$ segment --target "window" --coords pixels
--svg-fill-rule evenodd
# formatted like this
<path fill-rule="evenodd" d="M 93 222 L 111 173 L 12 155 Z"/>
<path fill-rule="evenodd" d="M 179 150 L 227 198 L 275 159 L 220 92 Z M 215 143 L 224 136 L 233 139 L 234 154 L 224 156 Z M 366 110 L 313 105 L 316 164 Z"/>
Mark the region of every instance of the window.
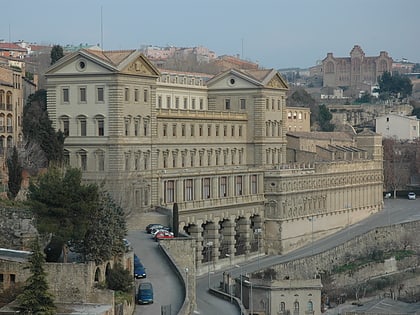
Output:
<path fill-rule="evenodd" d="M 184 182 L 184 199 L 185 201 L 189 201 L 193 200 L 193 179 L 186 179 Z"/>
<path fill-rule="evenodd" d="M 62 93 L 62 97 L 63 103 L 69 103 L 69 88 L 63 88 Z"/>
<path fill-rule="evenodd" d="M 299 311 L 299 303 L 300 302 L 296 301 L 294 303 L 294 314 L 298 313 Z"/>
<path fill-rule="evenodd" d="M 125 136 L 128 136 L 129 135 L 130 125 L 130 119 L 128 118 L 125 119 L 125 125 L 124 123 L 125 129 Z"/>
<path fill-rule="evenodd" d="M 68 166 L 69 164 L 70 166 L 70 152 L 68 150 L 64 150 L 63 157 L 63 161 L 64 165 Z"/>
<path fill-rule="evenodd" d="M 79 101 L 82 102 L 86 102 L 87 97 L 86 94 L 86 89 L 85 87 L 81 87 L 80 89 L 79 87 L 79 99 L 80 97 Z"/>
<path fill-rule="evenodd" d="M 129 100 L 129 88 L 125 88 L 124 99 L 127 103 Z"/>
<path fill-rule="evenodd" d="M 243 194 L 243 177 L 241 176 L 236 176 L 236 195 L 239 196 Z"/>
<path fill-rule="evenodd" d="M 86 171 L 87 169 L 87 153 L 84 151 L 80 151 L 79 154 L 79 165 L 82 171 Z"/>
<path fill-rule="evenodd" d="M 312 301 L 308 301 L 307 306 L 307 311 L 312 312 L 313 310 L 313 302 Z"/>
<path fill-rule="evenodd" d="M 233 124 L 231 127 L 231 136 L 234 137 L 235 135 L 235 127 Z"/>
<path fill-rule="evenodd" d="M 174 124 L 172 126 L 172 136 L 176 137 L 177 135 L 177 126 L 178 125 Z"/>
<path fill-rule="evenodd" d="M 162 108 L 162 97 L 160 96 L 158 96 L 158 108 Z"/>
<path fill-rule="evenodd" d="M 242 126 L 239 126 L 238 131 L 238 136 L 241 137 L 242 137 Z"/>
<path fill-rule="evenodd" d="M 219 129 L 220 129 L 219 125 L 216 125 L 216 133 L 215 131 L 216 136 L 219 136 Z"/>
<path fill-rule="evenodd" d="M 223 136 L 226 137 L 227 135 L 227 126 L 223 126 Z"/>
<path fill-rule="evenodd" d="M 125 153 L 125 170 L 128 171 L 130 170 L 130 153 Z"/>
<path fill-rule="evenodd" d="M 175 183 L 173 180 L 169 180 L 164 182 L 164 190 L 165 194 L 164 199 L 165 199 L 165 203 L 172 203 L 174 202 L 175 190 Z"/>
<path fill-rule="evenodd" d="M 185 128 L 186 130 L 185 124 L 182 124 L 181 127 L 181 136 L 185 137 L 184 136 L 186 135 Z"/>
<path fill-rule="evenodd" d="M 166 100 L 166 104 L 167 108 L 171 108 L 171 97 L 169 96 L 167 96 Z"/>
<path fill-rule="evenodd" d="M 195 110 L 196 104 L 196 99 L 194 98 L 192 98 L 191 102 L 192 100 L 192 102 L 191 106 L 193 110 Z"/>
<path fill-rule="evenodd" d="M 3 283 L 4 281 L 4 274 L 1 274 L 0 272 L 0 283 Z"/>
<path fill-rule="evenodd" d="M 280 311 L 283 312 L 286 310 L 285 302 L 281 302 L 280 305 Z"/>
<path fill-rule="evenodd" d="M 139 91 L 140 90 L 136 89 L 134 91 L 134 102 L 138 102 L 139 100 Z"/>
<path fill-rule="evenodd" d="M 10 274 L 10 283 L 15 283 L 16 281 L 16 275 L 14 274 Z"/>
<path fill-rule="evenodd" d="M 210 138 L 211 134 L 211 125 L 208 125 L 207 128 L 207 136 L 209 136 Z"/>
<path fill-rule="evenodd" d="M 87 123 L 85 118 L 81 118 L 80 121 L 80 136 L 86 136 L 87 134 Z"/>
<path fill-rule="evenodd" d="M 199 136 L 203 136 L 203 126 L 201 125 L 199 125 Z"/>
<path fill-rule="evenodd" d="M 210 178 L 203 178 L 202 181 L 202 198 L 205 199 L 209 199 L 210 197 Z"/>
<path fill-rule="evenodd" d="M 143 92 L 143 100 L 146 104 L 148 101 L 148 91 L 146 88 Z"/>
<path fill-rule="evenodd" d="M 134 124 L 134 135 L 137 136 L 139 135 L 139 126 L 140 124 L 139 119 L 135 119 Z"/>
<path fill-rule="evenodd" d="M 166 138 L 167 134 L 167 124 L 164 124 L 162 130 L 163 136 L 165 136 Z"/>
<path fill-rule="evenodd" d="M 224 177 L 220 177 L 219 181 L 219 197 L 227 197 L 227 177 L 223 176 Z"/>
<path fill-rule="evenodd" d="M 204 103 L 203 99 L 200 99 L 199 102 L 200 110 L 203 110 L 204 108 Z"/>
<path fill-rule="evenodd" d="M 225 110 L 230 110 L 231 106 L 230 101 L 230 99 L 225 99 Z"/>
<path fill-rule="evenodd" d="M 195 132 L 193 131 L 195 131 L 195 127 L 194 124 L 191 124 L 190 129 L 190 135 L 193 136 L 194 136 Z"/>
<path fill-rule="evenodd" d="M 96 154 L 96 170 L 99 171 L 104 171 L 105 167 L 105 163 L 104 152 L 102 151 L 97 151 Z"/>
<path fill-rule="evenodd" d="M 250 186 L 251 194 L 256 194 L 257 192 L 257 175 L 251 175 L 250 180 Z"/>
<path fill-rule="evenodd" d="M 104 102 L 104 88 L 102 87 L 98 87 L 97 90 L 97 102 Z"/>
<path fill-rule="evenodd" d="M 176 97 L 175 100 L 175 108 L 178 109 L 179 109 L 179 97 Z"/>
<path fill-rule="evenodd" d="M 184 109 L 187 109 L 188 104 L 188 100 L 189 99 L 185 98 L 184 97 L 183 104 Z"/>
<path fill-rule="evenodd" d="M 240 108 L 241 110 L 245 110 L 246 108 L 246 99 L 240 99 Z"/>
<path fill-rule="evenodd" d="M 65 120 L 64 118 L 62 122 L 63 124 L 63 130 L 64 136 L 67 136 L 65 137 L 69 136 L 69 121 L 67 117 Z"/>
<path fill-rule="evenodd" d="M 140 154 L 138 153 L 136 153 L 134 157 L 134 170 L 136 170 L 136 171 L 140 169 Z"/>
<path fill-rule="evenodd" d="M 97 133 L 98 131 L 98 136 L 104 136 L 104 119 L 98 119 L 97 122 L 97 126 L 98 128 Z"/>

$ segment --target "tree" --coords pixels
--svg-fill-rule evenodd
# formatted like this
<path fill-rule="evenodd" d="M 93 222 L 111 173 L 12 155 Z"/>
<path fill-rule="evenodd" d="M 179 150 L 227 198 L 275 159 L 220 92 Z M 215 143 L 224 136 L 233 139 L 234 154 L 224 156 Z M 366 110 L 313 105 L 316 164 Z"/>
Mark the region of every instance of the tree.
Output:
<path fill-rule="evenodd" d="M 327 107 L 323 104 L 319 106 L 319 114 L 318 119 L 319 125 L 322 131 L 327 131 L 329 132 L 334 130 L 334 124 L 331 124 L 332 115 Z"/>
<path fill-rule="evenodd" d="M 77 169 L 68 169 L 63 172 L 56 168 L 50 168 L 47 173 L 40 176 L 37 182 L 32 182 L 29 187 L 29 198 L 35 217 L 36 227 L 41 234 L 49 235 L 57 240 L 61 241 L 65 257 L 66 253 L 66 245 L 70 242 L 79 242 L 83 241 L 89 225 L 89 215 L 94 212 L 98 204 L 98 189 L 96 185 L 82 185 L 81 180 L 82 178 L 81 171 Z"/>
<path fill-rule="evenodd" d="M 55 132 L 50 119 L 49 120 L 46 103 L 46 90 L 38 90 L 35 94 L 31 94 L 28 98 L 27 104 L 24 108 L 22 122 L 23 127 L 22 129 L 27 145 L 31 145 L 34 143 L 38 144 L 44 153 L 48 164 L 43 166 L 46 167 L 50 162 L 54 162 L 59 165 L 62 163 L 64 154 L 64 135 L 61 131 Z"/>
<path fill-rule="evenodd" d="M 128 270 L 123 268 L 124 267 L 120 264 L 116 264 L 108 273 L 106 278 L 107 288 L 111 290 L 118 291 L 127 292 L 131 292 L 131 291 L 133 287 L 133 277 L 132 273 Z"/>
<path fill-rule="evenodd" d="M 8 175 L 8 184 L 9 198 L 14 199 L 17 195 L 20 189 L 22 180 L 22 168 L 21 164 L 19 160 L 18 152 L 16 146 L 13 147 L 12 155 L 7 159 Z"/>
<path fill-rule="evenodd" d="M 124 245 L 123 240 L 127 233 L 125 217 L 123 209 L 114 202 L 109 193 L 102 191 L 99 197 L 99 204 L 90 215 L 90 219 L 89 226 L 82 243 L 76 244 L 77 251 L 81 253 L 85 256 L 85 259 L 94 261 L 98 264 L 110 259 L 114 256 L 122 253 L 124 249 Z"/>
<path fill-rule="evenodd" d="M 19 304 L 18 308 L 23 314 L 46 315 L 51 315 L 56 314 L 56 308 L 54 304 L 54 300 L 52 294 L 48 292 L 48 284 L 46 280 L 46 274 L 43 266 L 45 261 L 37 239 L 33 243 L 32 249 L 33 251 L 29 259 L 29 267 L 27 267 L 31 272 L 31 276 L 27 279 L 22 293 L 17 298 L 18 304 Z"/>
<path fill-rule="evenodd" d="M 318 121 L 319 109 L 314 98 L 302 88 L 298 88 L 289 96 L 287 100 L 288 106 L 294 106 L 309 107 L 311 112 L 311 125 L 315 124 Z"/>
<path fill-rule="evenodd" d="M 63 48 L 59 45 L 54 45 L 51 50 L 50 57 L 51 55 L 51 65 L 55 64 L 56 62 L 64 56 Z"/>
<path fill-rule="evenodd" d="M 389 72 L 384 72 L 378 79 L 379 89 L 377 90 L 381 99 L 386 99 L 395 98 L 400 99 L 405 98 L 412 94 L 412 90 L 413 86 L 409 78 L 405 76 L 401 76 L 399 73 L 392 74 Z"/>

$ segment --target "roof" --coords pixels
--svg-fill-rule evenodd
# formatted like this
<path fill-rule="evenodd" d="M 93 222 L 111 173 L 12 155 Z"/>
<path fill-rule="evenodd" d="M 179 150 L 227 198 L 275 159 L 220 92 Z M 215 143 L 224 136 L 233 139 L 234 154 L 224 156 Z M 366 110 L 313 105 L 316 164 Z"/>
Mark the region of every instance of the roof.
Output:
<path fill-rule="evenodd" d="M 287 132 L 287 135 L 290 136 L 297 138 L 304 138 L 322 140 L 335 140 L 348 141 L 352 141 L 353 139 L 353 134 L 348 132 L 316 132 L 318 131 L 310 132 L 299 132 L 295 131 L 297 132 Z"/>
<path fill-rule="evenodd" d="M 3 248 L 0 248 L 0 260 L 10 261 L 21 262 L 26 262 L 28 258 L 31 254 L 31 252 L 27 251 L 15 250 Z"/>
<path fill-rule="evenodd" d="M 379 300 L 377 299 L 369 301 L 365 303 L 361 306 L 357 306 L 351 311 L 357 314 L 364 314 L 368 313 L 373 314 L 418 314 L 420 311 L 420 303 L 406 303 L 388 298 L 384 298 Z"/>
<path fill-rule="evenodd" d="M 10 50 L 17 51 L 26 52 L 26 49 L 23 48 L 13 43 L 0 43 L 0 50 Z"/>
<path fill-rule="evenodd" d="M 115 66 L 117 66 L 130 56 L 132 54 L 136 52 L 136 50 L 129 50 L 109 51 L 105 51 L 89 49 L 83 49 L 90 54 L 95 56 L 100 59 L 101 59 L 106 62 L 110 63 Z"/>

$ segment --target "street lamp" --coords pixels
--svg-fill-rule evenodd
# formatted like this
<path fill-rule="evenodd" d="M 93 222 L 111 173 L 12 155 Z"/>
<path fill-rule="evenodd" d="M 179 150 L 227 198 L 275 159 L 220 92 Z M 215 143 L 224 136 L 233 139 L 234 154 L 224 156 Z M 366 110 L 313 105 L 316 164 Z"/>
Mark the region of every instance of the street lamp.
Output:
<path fill-rule="evenodd" d="M 256 228 L 254 231 L 254 235 L 258 236 L 257 237 L 257 251 L 258 269 L 260 269 L 260 244 L 259 240 L 260 242 L 260 237 L 262 230 L 261 228 Z"/>
<path fill-rule="evenodd" d="M 228 282 L 230 298 L 231 304 L 233 299 L 232 292 L 231 277 L 232 277 L 231 273 L 230 273 L 228 278 Z M 229 258 L 230 260 L 230 269 L 232 273 L 232 260 L 231 255 L 226 253 L 225 256 Z"/>
<path fill-rule="evenodd" d="M 214 243 L 210 241 L 206 243 L 207 249 L 207 254 L 208 270 L 208 287 L 210 290 L 210 251 L 211 247 L 213 244 Z"/>
<path fill-rule="evenodd" d="M 243 304 L 243 289 L 242 284 L 243 280 L 242 276 L 243 278 L 242 266 L 238 265 L 235 265 L 235 267 L 240 268 L 240 296 L 241 304 Z"/>

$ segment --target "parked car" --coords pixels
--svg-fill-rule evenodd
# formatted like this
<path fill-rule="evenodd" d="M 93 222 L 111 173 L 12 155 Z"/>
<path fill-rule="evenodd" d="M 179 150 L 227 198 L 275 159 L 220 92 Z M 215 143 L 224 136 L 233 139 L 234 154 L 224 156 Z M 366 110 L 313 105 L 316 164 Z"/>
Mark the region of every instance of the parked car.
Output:
<path fill-rule="evenodd" d="M 143 264 L 139 261 L 138 262 L 134 261 L 134 277 L 137 279 L 146 278 L 146 270 Z"/>
<path fill-rule="evenodd" d="M 137 303 L 140 304 L 152 304 L 153 302 L 153 287 L 151 283 L 149 282 L 143 282 L 145 283 L 140 283 L 138 290 L 137 299 Z"/>
<path fill-rule="evenodd" d="M 134 255 L 134 264 L 139 263 L 140 263 L 140 261 L 139 257 L 135 254 Z"/>
<path fill-rule="evenodd" d="M 415 200 L 416 198 L 416 194 L 413 192 L 409 192 L 408 195 L 408 199 L 411 200 Z"/>
<path fill-rule="evenodd" d="M 154 237 L 156 241 L 160 239 L 167 239 L 174 238 L 174 234 L 172 232 L 166 231 L 162 230 L 164 231 L 160 231 L 156 233 Z"/>
<path fill-rule="evenodd" d="M 162 226 L 158 228 L 152 228 L 150 233 L 152 236 L 153 238 L 157 232 L 164 231 L 169 231 L 170 233 L 170 228 L 166 226 Z"/>
<path fill-rule="evenodd" d="M 164 225 L 155 223 L 151 224 L 150 224 L 146 226 L 146 232 L 150 234 L 153 228 L 158 229 L 164 227 Z"/>

